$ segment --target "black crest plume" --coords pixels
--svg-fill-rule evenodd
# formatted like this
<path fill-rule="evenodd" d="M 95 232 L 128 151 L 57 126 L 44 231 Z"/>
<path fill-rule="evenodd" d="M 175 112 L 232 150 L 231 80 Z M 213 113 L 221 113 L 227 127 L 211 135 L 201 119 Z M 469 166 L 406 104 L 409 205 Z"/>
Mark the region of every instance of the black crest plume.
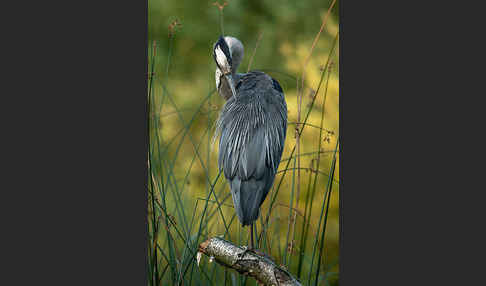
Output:
<path fill-rule="evenodd" d="M 228 63 L 232 66 L 232 60 L 228 45 L 227 44 L 223 36 L 220 36 L 217 43 L 215 44 L 214 49 L 214 50 L 219 46 L 228 59 Z M 216 59 L 215 51 L 213 51 L 213 56 L 216 63 L 221 70 L 221 66 L 220 68 Z"/>

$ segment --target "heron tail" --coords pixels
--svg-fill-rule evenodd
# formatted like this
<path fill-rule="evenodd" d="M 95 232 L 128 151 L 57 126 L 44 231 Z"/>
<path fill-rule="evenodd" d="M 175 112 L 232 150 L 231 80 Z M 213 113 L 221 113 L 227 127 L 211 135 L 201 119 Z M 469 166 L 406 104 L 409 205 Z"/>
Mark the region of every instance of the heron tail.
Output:
<path fill-rule="evenodd" d="M 237 177 L 235 177 L 231 182 L 231 193 L 235 209 L 238 217 L 243 226 L 252 224 L 258 218 L 260 211 L 260 207 L 268 193 L 269 190 L 273 182 L 273 178 L 265 177 L 260 180 L 254 178 L 250 178 L 247 180 L 241 180 Z"/>

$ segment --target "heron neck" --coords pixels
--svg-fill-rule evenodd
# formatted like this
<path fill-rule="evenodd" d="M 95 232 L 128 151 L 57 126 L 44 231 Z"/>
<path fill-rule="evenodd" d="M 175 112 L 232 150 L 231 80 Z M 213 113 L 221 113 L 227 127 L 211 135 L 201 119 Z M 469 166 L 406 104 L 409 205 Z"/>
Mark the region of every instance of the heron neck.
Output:
<path fill-rule="evenodd" d="M 232 95 L 232 92 L 229 84 L 225 76 L 222 76 L 220 77 L 221 83 L 218 90 L 219 94 L 226 100 L 230 99 Z M 235 85 L 237 84 L 241 76 L 241 74 L 233 72 L 232 75 Z"/>

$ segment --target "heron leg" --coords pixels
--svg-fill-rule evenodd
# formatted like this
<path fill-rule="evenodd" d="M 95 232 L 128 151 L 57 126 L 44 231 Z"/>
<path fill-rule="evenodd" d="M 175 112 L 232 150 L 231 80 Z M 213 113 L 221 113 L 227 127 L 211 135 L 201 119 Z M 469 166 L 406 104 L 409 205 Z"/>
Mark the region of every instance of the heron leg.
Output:
<path fill-rule="evenodd" d="M 257 226 L 256 222 L 254 223 L 255 235 L 254 234 L 255 238 L 256 248 L 260 247 L 259 246 L 259 240 Z"/>
<path fill-rule="evenodd" d="M 255 246 L 254 239 L 254 235 L 257 240 L 257 244 L 258 242 L 258 237 L 257 233 L 256 224 L 252 223 L 250 226 L 250 246 L 246 248 L 244 252 L 241 254 L 243 255 L 247 252 L 251 252 L 257 255 L 265 257 L 272 259 L 271 257 L 260 251 L 259 252 Z M 255 235 L 253 234 L 254 232 L 253 228 L 255 228 Z"/>
<path fill-rule="evenodd" d="M 250 249 L 253 250 L 254 248 L 253 232 L 253 224 L 254 223 L 250 224 Z"/>
<path fill-rule="evenodd" d="M 244 246 L 243 249 L 244 251 L 237 255 L 240 260 L 247 252 L 254 252 L 255 247 L 254 249 L 253 232 L 253 223 L 249 225 L 250 229 L 250 245 L 248 246 Z"/>

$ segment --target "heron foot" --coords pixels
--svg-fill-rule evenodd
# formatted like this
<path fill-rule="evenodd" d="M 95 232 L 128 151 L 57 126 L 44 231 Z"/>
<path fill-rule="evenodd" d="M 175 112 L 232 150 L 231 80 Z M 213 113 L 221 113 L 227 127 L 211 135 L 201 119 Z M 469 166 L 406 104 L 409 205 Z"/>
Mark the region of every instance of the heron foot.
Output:
<path fill-rule="evenodd" d="M 257 255 L 266 257 L 268 256 L 264 253 L 255 248 L 247 250 L 250 251 Z"/>
<path fill-rule="evenodd" d="M 246 253 L 250 252 L 259 256 L 264 256 L 262 257 L 270 258 L 269 256 L 264 253 L 260 251 L 256 248 L 253 248 L 248 246 L 244 246 L 242 247 L 244 251 L 238 254 L 238 258 L 241 259 Z"/>

